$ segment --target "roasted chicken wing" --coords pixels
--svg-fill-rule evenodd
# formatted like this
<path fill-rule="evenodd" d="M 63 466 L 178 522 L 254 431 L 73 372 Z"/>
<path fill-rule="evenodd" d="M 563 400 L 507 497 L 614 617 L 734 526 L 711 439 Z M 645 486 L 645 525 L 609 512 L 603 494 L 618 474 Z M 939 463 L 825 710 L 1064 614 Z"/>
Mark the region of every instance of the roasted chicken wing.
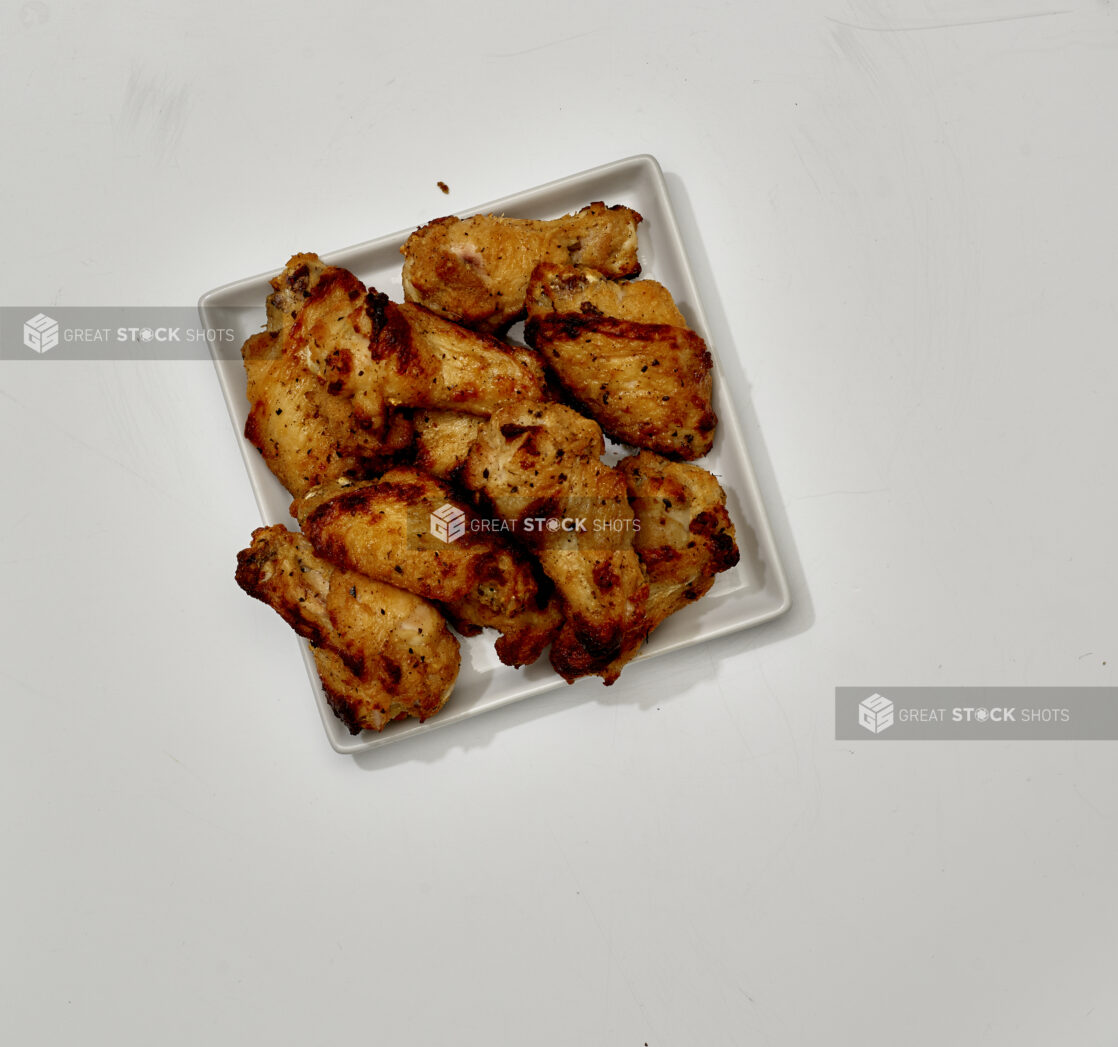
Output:
<path fill-rule="evenodd" d="M 630 277 L 641 271 L 637 258 L 637 224 L 643 219 L 635 210 L 619 205 L 611 207 L 597 201 L 576 213 L 553 220 L 528 220 L 481 214 L 462 220 L 451 216 L 432 221 L 412 234 L 401 249 L 405 259 L 402 278 L 406 300 L 422 304 L 443 316 L 477 330 L 500 332 L 523 315 L 528 280 L 536 264 L 546 261 L 590 266 L 612 277 Z"/>
<path fill-rule="evenodd" d="M 337 267 L 315 267 L 305 255 L 293 258 L 280 281 L 294 287 L 284 287 L 276 311 L 291 318 L 287 338 L 310 372 L 322 380 L 330 393 L 351 399 L 357 415 L 375 426 L 393 407 L 426 407 L 452 409 L 484 416 L 509 399 L 537 400 L 547 395 L 542 363 L 533 351 L 460 327 L 415 304 L 393 304 L 386 296 L 368 288 L 351 272 Z"/>
<path fill-rule="evenodd" d="M 609 279 L 600 272 L 588 267 L 542 263 L 532 272 L 526 295 L 527 317 L 540 317 L 555 313 L 583 313 L 608 316 L 621 320 L 686 327 L 686 321 L 676 304 L 671 293 L 663 284 L 651 279 L 623 280 Z"/>
<path fill-rule="evenodd" d="M 539 351 L 569 398 L 598 422 L 610 437 L 633 446 L 653 450 L 673 458 L 693 461 L 711 450 L 717 419 L 712 407 L 712 358 L 703 339 L 686 326 L 668 291 L 654 281 L 612 282 L 586 268 L 545 264 L 535 270 L 527 292 L 528 314 L 524 337 Z"/>
<path fill-rule="evenodd" d="M 480 494 L 533 552 L 563 598 L 565 622 L 551 649 L 551 664 L 568 682 L 585 675 L 601 675 L 607 684 L 617 679 L 610 664 L 638 646 L 647 630 L 644 615 L 649 586 L 633 545 L 635 526 L 623 474 L 600 461 L 605 446 L 599 426 L 566 407 L 555 404 L 512 404 L 498 410 L 482 425 L 462 471 L 463 484 Z"/>
<path fill-rule="evenodd" d="M 735 566 L 740 561 L 734 526 L 727 510 L 725 494 L 715 476 L 698 465 L 671 461 L 647 450 L 620 460 L 617 467 L 624 476 L 639 526 L 633 543 L 649 580 L 649 596 L 645 611 L 649 633 L 676 611 L 706 595 L 718 574 Z M 619 671 L 625 660 L 619 660 L 611 668 Z"/>
<path fill-rule="evenodd" d="M 326 267 L 315 255 L 296 255 L 272 282 L 273 292 L 267 301 L 268 330 L 249 337 L 242 349 L 250 408 L 244 435 L 258 449 L 271 470 L 290 493 L 297 497 L 312 487 L 339 476 L 356 478 L 384 468 L 412 442 L 413 430 L 405 414 L 378 404 L 373 414 L 356 410 L 352 397 L 333 394 L 310 369 L 288 334 L 300 309 Z"/>
<path fill-rule="evenodd" d="M 441 710 L 450 694 L 460 667 L 459 644 L 434 606 L 414 594 L 351 571 L 341 570 L 315 555 L 307 539 L 278 525 L 254 530 L 250 547 L 237 554 L 236 581 L 245 592 L 271 606 L 299 635 L 309 640 L 329 705 L 353 734 L 365 729 L 380 731 L 392 720 L 410 716 L 423 720 Z"/>
<path fill-rule="evenodd" d="M 444 606 L 456 624 L 472 635 L 481 627 L 495 628 L 502 634 L 494 646 L 503 663 L 518 666 L 536 661 L 562 622 L 557 604 L 549 601 L 550 585 L 542 586 L 525 553 L 456 497 L 449 485 L 413 467 L 401 467 L 388 471 L 376 480 L 352 484 L 342 481 L 317 489 L 291 506 L 315 552 L 331 563 L 404 588 Z"/>

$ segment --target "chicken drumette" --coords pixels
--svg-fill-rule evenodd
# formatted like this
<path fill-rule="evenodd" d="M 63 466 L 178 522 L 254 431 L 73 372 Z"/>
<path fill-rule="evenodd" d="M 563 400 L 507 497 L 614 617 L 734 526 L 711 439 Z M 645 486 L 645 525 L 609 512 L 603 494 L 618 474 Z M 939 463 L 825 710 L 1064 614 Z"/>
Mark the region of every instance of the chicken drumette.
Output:
<path fill-rule="evenodd" d="M 473 635 L 486 626 L 502 633 L 494 647 L 505 664 L 517 666 L 534 663 L 559 628 L 561 619 L 557 603 L 550 600 L 550 584 L 542 588 L 531 563 L 519 547 L 488 525 L 493 524 L 457 498 L 449 485 L 413 467 L 397 467 L 372 481 L 353 483 L 340 481 L 317 488 L 291 507 L 316 553 L 331 563 L 401 587 L 439 604 L 463 634 Z"/>
<path fill-rule="evenodd" d="M 601 675 L 607 684 L 618 677 L 611 664 L 637 647 L 647 631 L 645 620 L 648 583 L 633 545 L 634 519 L 623 474 L 600 461 L 605 444 L 597 424 L 558 404 L 513 405 L 499 409 L 482 425 L 462 471 L 462 482 L 481 496 L 533 551 L 562 598 L 565 621 L 551 648 L 551 665 L 568 681 L 584 675 Z"/>
<path fill-rule="evenodd" d="M 715 475 L 693 463 L 674 462 L 652 452 L 642 451 L 619 461 L 617 469 L 624 475 L 639 526 L 634 537 L 634 546 L 649 580 L 649 596 L 645 612 L 648 634 L 680 609 L 700 599 L 710 590 L 718 574 L 735 566 L 739 560 L 735 529 L 727 510 L 725 494 Z M 610 668 L 619 671 L 627 659 L 622 657 Z"/>
<path fill-rule="evenodd" d="M 317 485 L 337 477 L 360 477 L 383 467 L 412 443 L 413 429 L 405 412 L 378 409 L 375 417 L 354 409 L 353 398 L 334 394 L 308 367 L 304 356 L 288 336 L 304 292 L 326 268 L 315 256 L 298 256 L 272 284 L 274 292 L 268 299 L 268 329 L 250 337 L 241 349 L 247 378 L 246 391 L 250 407 L 244 431 L 247 439 L 259 450 L 270 470 L 294 497 Z"/>
<path fill-rule="evenodd" d="M 273 285 L 276 289 L 269 302 L 269 323 L 279 326 L 293 353 L 330 393 L 345 399 L 362 425 L 380 432 L 395 408 L 410 407 L 451 409 L 484 416 L 508 400 L 538 400 L 546 395 L 542 365 L 534 352 L 461 327 L 411 303 L 397 304 L 365 285 L 349 270 L 323 264 L 316 255 L 295 255 Z"/>
<path fill-rule="evenodd" d="M 237 555 L 236 582 L 245 592 L 271 606 L 301 636 L 309 640 L 327 701 L 353 734 L 363 729 L 381 731 L 391 720 L 411 716 L 423 720 L 442 709 L 453 688 L 460 665 L 460 646 L 436 608 L 416 595 L 355 572 L 338 569 L 316 555 L 305 537 L 277 525 L 254 530 L 251 545 Z"/>
<path fill-rule="evenodd" d="M 406 300 L 422 304 L 445 317 L 472 328 L 490 332 L 500 332 L 523 315 L 528 280 L 537 263 L 546 262 L 588 265 L 612 277 L 630 277 L 641 271 L 637 258 L 637 226 L 642 217 L 629 207 L 596 202 L 573 214 L 552 220 L 519 219 L 480 214 L 463 220 L 450 216 L 430 222 L 411 235 L 401 249 L 405 258 L 402 277 Z"/>

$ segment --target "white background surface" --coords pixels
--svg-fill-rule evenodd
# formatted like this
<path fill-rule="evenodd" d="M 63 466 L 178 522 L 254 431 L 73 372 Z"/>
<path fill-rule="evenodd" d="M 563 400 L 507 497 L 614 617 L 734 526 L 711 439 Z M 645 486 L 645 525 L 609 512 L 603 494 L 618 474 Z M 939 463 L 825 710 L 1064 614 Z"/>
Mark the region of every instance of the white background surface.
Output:
<path fill-rule="evenodd" d="M 269 4 L 5 3 L 0 6 L 3 305 L 188 304 L 214 285 L 280 265 L 292 251 L 334 249 L 637 152 L 661 160 L 699 273 L 718 351 L 734 361 L 743 422 L 793 585 L 793 612 L 770 626 L 631 669 L 609 691 L 590 681 L 359 759 L 337 756 L 326 743 L 291 633 L 232 584 L 233 558 L 259 520 L 210 363 L 0 361 L 3 563 L 0 1034 L 10 1044 L 278 1043 L 700 1045 L 1116 1044 L 1118 767 L 1114 743 L 836 743 L 832 691 L 837 684 L 1116 684 L 1116 364 L 1118 16 L 1109 2 L 833 0 L 676 6 L 448 4 Z"/>

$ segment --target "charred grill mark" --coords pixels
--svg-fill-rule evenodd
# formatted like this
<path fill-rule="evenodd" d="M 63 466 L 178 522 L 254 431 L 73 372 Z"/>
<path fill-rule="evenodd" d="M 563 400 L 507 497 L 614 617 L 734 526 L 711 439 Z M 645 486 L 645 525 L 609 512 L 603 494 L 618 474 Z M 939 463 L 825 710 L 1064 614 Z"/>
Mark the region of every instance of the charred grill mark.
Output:
<path fill-rule="evenodd" d="M 249 594 L 259 599 L 262 587 L 264 566 L 268 558 L 255 547 L 251 547 L 238 552 L 235 576 L 236 583 Z"/>
<path fill-rule="evenodd" d="M 387 656 L 383 656 L 381 661 L 382 671 L 382 682 L 385 689 L 391 696 L 399 694 L 403 674 L 401 666 L 396 662 Z"/>
<path fill-rule="evenodd" d="M 560 340 L 573 341 L 579 339 L 584 333 L 594 331 L 599 318 L 579 313 L 555 313 L 538 319 L 536 338 L 548 342 Z"/>
<path fill-rule="evenodd" d="M 388 324 L 387 310 L 392 303 L 384 293 L 370 291 L 366 297 L 365 310 L 372 326 L 372 340 L 376 341 L 379 337 L 381 332 Z"/>
<path fill-rule="evenodd" d="M 414 342 L 410 326 L 398 307 L 383 293 L 372 291 L 366 296 L 365 309 L 372 326 L 372 331 L 369 343 L 370 356 L 377 361 L 393 359 L 398 373 L 403 374 L 414 369 L 419 362 L 419 354 Z"/>
<path fill-rule="evenodd" d="M 331 709 L 352 735 L 358 734 L 362 729 L 351 699 L 344 695 L 338 693 L 323 684 L 323 693 Z"/>
<path fill-rule="evenodd" d="M 643 221 L 642 215 L 633 209 L 623 204 L 616 204 L 608 206 L 607 210 L 612 211 L 626 211 L 631 214 L 634 224 L 638 224 Z M 594 206 L 601 207 L 605 206 L 603 201 L 599 201 L 589 206 Z"/>
<path fill-rule="evenodd" d="M 569 620 L 552 646 L 551 661 L 553 668 L 569 682 L 577 678 L 598 673 L 621 654 L 624 636 L 619 626 L 614 623 L 595 623 L 579 617 Z"/>
<path fill-rule="evenodd" d="M 736 565 L 740 559 L 740 553 L 733 538 L 725 532 L 720 532 L 712 538 L 712 544 L 714 548 L 713 564 L 715 571 L 725 571 Z"/>
<path fill-rule="evenodd" d="M 264 440 L 261 422 L 261 417 L 265 409 L 263 402 L 258 400 L 253 405 L 247 417 L 244 432 L 245 438 L 263 453 L 263 444 Z"/>
<path fill-rule="evenodd" d="M 370 488 L 362 488 L 352 491 L 344 491 L 317 506 L 309 516 L 304 526 L 317 528 L 334 521 L 340 516 L 359 513 L 368 507 L 370 496 Z"/>
<path fill-rule="evenodd" d="M 338 656 L 347 669 L 358 679 L 364 679 L 366 675 L 366 660 L 363 654 L 359 652 L 352 652 L 334 644 L 331 648 Z"/>
<path fill-rule="evenodd" d="M 344 537 L 325 529 L 321 530 L 318 521 L 312 523 L 310 518 L 304 526 L 304 532 L 310 541 L 317 555 L 337 567 L 347 570 L 359 570 L 359 565 L 350 557 Z M 322 524 L 323 529 L 329 525 Z"/>
<path fill-rule="evenodd" d="M 336 267 L 328 267 L 323 271 L 313 289 L 306 295 L 308 307 L 321 302 L 330 296 L 336 288 L 342 292 L 348 300 L 353 301 L 365 292 L 364 284 L 350 271 Z"/>
<path fill-rule="evenodd" d="M 701 512 L 689 525 L 690 532 L 706 539 L 710 545 L 713 569 L 717 572 L 726 570 L 734 566 L 739 562 L 740 554 L 732 533 L 732 525 L 727 512 L 722 506 Z"/>
<path fill-rule="evenodd" d="M 380 480 L 374 487 L 366 489 L 369 493 L 369 497 L 386 498 L 391 498 L 407 506 L 420 505 L 432 492 L 432 487 L 419 483 L 414 483 L 392 480 Z"/>
<path fill-rule="evenodd" d="M 384 479 L 367 486 L 352 490 L 343 491 L 316 506 L 303 522 L 303 530 L 313 542 L 325 544 L 330 540 L 327 532 L 336 524 L 345 522 L 347 518 L 366 516 L 371 517 L 377 508 L 383 508 L 384 501 L 393 501 L 405 507 L 421 506 L 429 497 L 445 493 L 440 486 L 414 482 Z"/>
<path fill-rule="evenodd" d="M 593 569 L 592 576 L 597 587 L 603 591 L 609 591 L 621 582 L 620 576 L 609 559 L 606 559 L 597 564 Z"/>
<path fill-rule="evenodd" d="M 692 343 L 694 348 L 702 347 L 698 354 L 705 369 L 712 367 L 712 358 L 702 339 L 693 331 L 668 324 L 647 323 L 611 317 L 596 311 L 574 312 L 553 313 L 540 317 L 533 317 L 528 326 L 532 326 L 532 345 L 539 341 L 572 341 L 591 335 L 628 341 L 665 343 L 677 340 Z"/>
<path fill-rule="evenodd" d="M 557 518 L 562 515 L 562 506 L 558 496 L 554 494 L 538 498 L 527 505 L 521 514 L 519 523 L 528 519 L 546 519 Z"/>
<path fill-rule="evenodd" d="M 584 629 L 576 627 L 576 633 L 585 650 L 589 661 L 596 669 L 600 669 L 616 658 L 620 654 L 622 637 L 619 629 L 612 627 L 607 629 L 599 628 Z"/>
<path fill-rule="evenodd" d="M 639 558 L 650 572 L 663 565 L 673 563 L 681 558 L 681 552 L 670 546 L 663 545 L 659 546 L 639 549 Z"/>
<path fill-rule="evenodd" d="M 513 440 L 526 434 L 537 435 L 541 430 L 542 426 L 527 426 L 515 423 L 505 423 L 500 426 L 501 435 L 507 440 Z"/>

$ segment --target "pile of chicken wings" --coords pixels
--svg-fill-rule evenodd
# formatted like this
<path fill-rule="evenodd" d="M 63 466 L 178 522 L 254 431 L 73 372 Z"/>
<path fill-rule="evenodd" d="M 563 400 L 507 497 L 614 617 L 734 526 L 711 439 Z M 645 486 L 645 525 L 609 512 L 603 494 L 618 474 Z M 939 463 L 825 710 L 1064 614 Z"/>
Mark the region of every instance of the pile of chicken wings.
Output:
<path fill-rule="evenodd" d="M 266 329 L 249 338 L 242 349 L 250 408 L 244 432 L 290 495 L 298 532 L 280 525 L 258 528 L 237 559 L 236 581 L 244 591 L 270 605 L 311 646 L 329 705 L 351 731 L 377 730 L 402 717 L 425 719 L 441 709 L 453 691 L 461 660 L 458 637 L 493 631 L 496 655 L 508 666 L 526 666 L 545 656 L 567 682 L 590 675 L 612 684 L 660 622 L 709 591 L 717 574 L 739 562 L 735 532 L 718 479 L 696 462 L 711 450 L 716 433 L 710 352 L 661 283 L 639 278 L 636 210 L 595 203 L 560 219 L 440 218 L 418 229 L 402 246 L 404 302 L 398 303 L 313 254 L 296 254 L 271 282 Z M 605 461 L 608 440 L 632 451 L 612 466 Z M 524 346 L 510 339 L 509 328 L 523 319 Z"/>

